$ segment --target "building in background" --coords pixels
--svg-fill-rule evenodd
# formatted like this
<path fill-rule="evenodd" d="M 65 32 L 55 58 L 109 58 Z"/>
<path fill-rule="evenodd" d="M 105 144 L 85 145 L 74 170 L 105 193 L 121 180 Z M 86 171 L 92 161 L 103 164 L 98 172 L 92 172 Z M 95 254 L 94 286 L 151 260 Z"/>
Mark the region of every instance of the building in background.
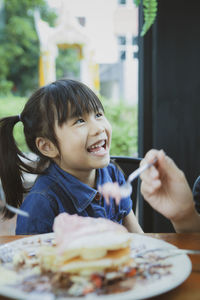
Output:
<path fill-rule="evenodd" d="M 122 99 L 130 104 L 135 104 L 138 100 L 138 45 L 137 41 L 138 31 L 138 9 L 134 4 L 134 0 L 48 0 L 49 5 L 58 13 L 58 27 L 61 23 L 61 20 L 66 23 L 66 31 L 70 31 L 70 21 L 71 23 L 71 43 L 78 44 L 82 47 L 82 58 L 80 62 L 80 80 L 84 82 L 104 96 L 113 100 L 118 101 Z M 80 44 L 73 37 L 73 25 L 80 33 Z M 62 34 L 59 36 L 61 44 Z M 65 41 L 69 44 L 69 39 Z M 68 32 L 68 37 L 70 36 L 70 32 Z"/>

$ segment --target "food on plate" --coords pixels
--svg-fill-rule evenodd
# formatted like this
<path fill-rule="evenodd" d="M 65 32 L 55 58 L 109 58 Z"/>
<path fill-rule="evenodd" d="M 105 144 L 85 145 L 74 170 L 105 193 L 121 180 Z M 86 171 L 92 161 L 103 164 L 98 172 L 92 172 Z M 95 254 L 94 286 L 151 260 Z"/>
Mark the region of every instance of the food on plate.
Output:
<path fill-rule="evenodd" d="M 162 264 L 162 258 L 154 253 L 150 253 L 146 256 L 132 256 L 146 248 L 141 244 L 134 246 L 134 234 L 128 233 L 125 227 L 106 219 L 85 217 L 63 213 L 55 218 L 53 229 L 54 233 L 41 235 L 23 240 L 14 250 L 6 244 L 0 251 L 0 279 L 3 274 L 8 274 L 6 281 L 0 281 L 0 285 L 8 286 L 29 294 L 34 298 L 41 294 L 57 298 L 85 297 L 88 293 L 92 298 L 94 296 L 125 292 L 134 289 L 138 284 L 143 285 L 151 280 L 157 280 L 162 277 L 170 274 L 171 264 Z"/>
<path fill-rule="evenodd" d="M 93 291 L 97 288 L 102 287 L 103 283 L 128 276 L 135 273 L 135 264 L 132 258 L 130 257 L 132 236 L 123 226 L 106 219 L 100 218 L 81 217 L 76 215 L 69 215 L 64 213 L 56 217 L 53 228 L 55 233 L 55 247 L 49 246 L 41 247 L 38 255 L 40 267 L 43 271 L 55 273 L 57 277 L 67 275 L 71 284 L 70 292 L 77 294 L 82 294 Z"/>

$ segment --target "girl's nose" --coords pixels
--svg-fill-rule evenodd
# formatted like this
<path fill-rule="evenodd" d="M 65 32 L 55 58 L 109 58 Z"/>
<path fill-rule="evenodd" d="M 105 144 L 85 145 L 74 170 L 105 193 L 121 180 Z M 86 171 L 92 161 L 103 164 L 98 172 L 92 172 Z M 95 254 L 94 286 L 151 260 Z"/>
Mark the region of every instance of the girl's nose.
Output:
<path fill-rule="evenodd" d="M 90 130 L 90 134 L 93 135 L 97 135 L 105 131 L 105 127 L 100 121 L 96 120 L 92 121 L 94 122 L 91 122 Z"/>

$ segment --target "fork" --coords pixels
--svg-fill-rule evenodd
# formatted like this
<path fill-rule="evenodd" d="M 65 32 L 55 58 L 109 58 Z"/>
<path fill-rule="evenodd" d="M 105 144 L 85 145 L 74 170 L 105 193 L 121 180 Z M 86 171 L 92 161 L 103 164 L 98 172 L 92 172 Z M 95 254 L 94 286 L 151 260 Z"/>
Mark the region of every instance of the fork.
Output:
<path fill-rule="evenodd" d="M 175 248 L 151 248 L 153 249 L 148 249 L 140 251 L 137 253 L 132 254 L 132 258 L 142 257 L 146 254 L 156 252 L 162 252 L 167 253 L 165 254 L 167 255 L 162 258 L 166 258 L 178 255 L 187 254 L 196 255 L 200 255 L 200 250 L 183 249 Z"/>
<path fill-rule="evenodd" d="M 10 211 L 14 213 L 25 217 L 29 217 L 29 213 L 27 212 L 12 206 L 6 203 L 5 197 L 3 192 L 2 190 L 0 197 L 1 195 L 1 200 L 2 200 L 0 204 L 0 210 L 4 208 L 5 207 Z"/>
<path fill-rule="evenodd" d="M 151 163 L 147 163 L 140 167 L 130 174 L 125 184 L 121 185 L 120 188 L 120 194 L 122 198 L 130 196 L 132 192 L 132 187 L 131 182 L 137 178 L 142 172 L 149 168 L 156 163 L 157 159 L 156 157 Z"/>

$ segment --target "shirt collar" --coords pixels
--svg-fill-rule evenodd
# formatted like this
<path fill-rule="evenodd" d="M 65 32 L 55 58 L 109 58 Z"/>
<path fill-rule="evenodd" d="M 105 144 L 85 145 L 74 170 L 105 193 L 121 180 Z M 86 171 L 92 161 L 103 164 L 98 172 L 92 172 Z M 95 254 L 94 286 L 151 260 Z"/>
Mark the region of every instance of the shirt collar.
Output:
<path fill-rule="evenodd" d="M 53 163 L 52 163 L 49 168 L 48 173 L 49 173 L 55 177 L 58 184 L 63 186 L 62 187 L 66 193 L 73 203 L 75 207 L 78 212 L 81 212 L 86 209 L 91 202 L 93 201 L 94 197 L 98 194 L 97 190 L 90 187 L 86 184 L 85 184 L 75 177 L 67 172 L 61 169 L 57 164 Z M 99 176 L 99 172 L 97 169 L 97 179 Z"/>

